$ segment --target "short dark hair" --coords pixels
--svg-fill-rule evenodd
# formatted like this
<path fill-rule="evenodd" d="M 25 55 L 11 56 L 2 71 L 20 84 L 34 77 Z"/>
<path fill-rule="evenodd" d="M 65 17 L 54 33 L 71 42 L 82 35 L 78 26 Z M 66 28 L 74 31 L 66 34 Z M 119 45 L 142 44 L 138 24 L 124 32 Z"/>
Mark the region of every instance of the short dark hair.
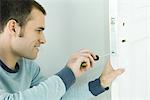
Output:
<path fill-rule="evenodd" d="M 24 26 L 27 22 L 29 20 L 27 20 L 33 8 L 35 8 L 39 10 L 45 15 L 46 15 L 46 11 L 45 10 L 39 3 L 34 0 L 0 0 L 0 33 L 3 32 L 5 26 L 9 20 L 14 19 L 20 26 Z"/>

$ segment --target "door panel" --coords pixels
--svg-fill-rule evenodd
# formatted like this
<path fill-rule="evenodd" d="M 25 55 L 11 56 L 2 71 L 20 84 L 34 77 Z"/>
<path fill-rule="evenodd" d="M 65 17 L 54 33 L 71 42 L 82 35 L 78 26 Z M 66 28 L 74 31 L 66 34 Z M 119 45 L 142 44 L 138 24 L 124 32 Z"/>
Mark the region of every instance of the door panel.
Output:
<path fill-rule="evenodd" d="M 113 12 L 117 13 L 116 14 L 115 18 L 116 18 L 115 32 L 116 36 L 115 40 L 116 42 L 111 41 L 110 45 L 116 45 L 117 51 L 116 50 L 116 55 L 114 56 L 111 55 L 112 64 L 114 68 L 117 68 L 117 66 L 120 66 L 125 68 L 125 73 L 117 79 L 116 79 L 112 85 L 111 93 L 112 99 L 113 100 L 149 100 L 150 98 L 150 78 L 148 77 L 150 74 L 150 44 L 149 46 L 150 40 L 150 20 L 149 22 L 150 16 L 150 10 L 148 0 L 117 0 L 117 10 Z M 112 11 L 110 14 L 110 18 L 112 16 L 111 15 Z M 113 51 L 113 48 L 111 48 L 111 51 Z M 110 29 L 110 35 L 112 32 L 111 31 Z"/>

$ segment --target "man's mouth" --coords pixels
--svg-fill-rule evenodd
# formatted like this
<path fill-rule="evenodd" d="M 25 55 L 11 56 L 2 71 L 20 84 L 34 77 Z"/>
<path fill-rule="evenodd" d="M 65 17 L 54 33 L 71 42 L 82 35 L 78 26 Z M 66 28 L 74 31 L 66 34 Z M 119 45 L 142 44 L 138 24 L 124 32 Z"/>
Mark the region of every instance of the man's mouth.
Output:
<path fill-rule="evenodd" d="M 40 47 L 41 46 L 34 46 L 37 51 L 39 51 Z"/>

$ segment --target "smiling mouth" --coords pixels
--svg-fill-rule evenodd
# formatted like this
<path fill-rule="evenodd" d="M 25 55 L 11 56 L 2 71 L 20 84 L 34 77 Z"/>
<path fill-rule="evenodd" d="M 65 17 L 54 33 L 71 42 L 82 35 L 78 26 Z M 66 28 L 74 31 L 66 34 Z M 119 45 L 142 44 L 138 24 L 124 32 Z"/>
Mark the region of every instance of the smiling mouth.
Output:
<path fill-rule="evenodd" d="M 40 48 L 39 46 L 34 46 L 34 47 L 38 52 Z"/>
<path fill-rule="evenodd" d="M 35 48 L 37 49 L 38 52 L 39 50 L 39 48 Z"/>

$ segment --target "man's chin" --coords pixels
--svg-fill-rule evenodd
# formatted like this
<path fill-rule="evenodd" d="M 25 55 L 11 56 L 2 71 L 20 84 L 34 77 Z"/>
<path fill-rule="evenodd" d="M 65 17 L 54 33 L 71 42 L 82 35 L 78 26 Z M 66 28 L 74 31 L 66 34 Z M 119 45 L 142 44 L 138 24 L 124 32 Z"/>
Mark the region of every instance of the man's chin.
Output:
<path fill-rule="evenodd" d="M 24 57 L 31 60 L 35 60 L 37 57 L 37 55 L 33 55 L 35 56 Z"/>

